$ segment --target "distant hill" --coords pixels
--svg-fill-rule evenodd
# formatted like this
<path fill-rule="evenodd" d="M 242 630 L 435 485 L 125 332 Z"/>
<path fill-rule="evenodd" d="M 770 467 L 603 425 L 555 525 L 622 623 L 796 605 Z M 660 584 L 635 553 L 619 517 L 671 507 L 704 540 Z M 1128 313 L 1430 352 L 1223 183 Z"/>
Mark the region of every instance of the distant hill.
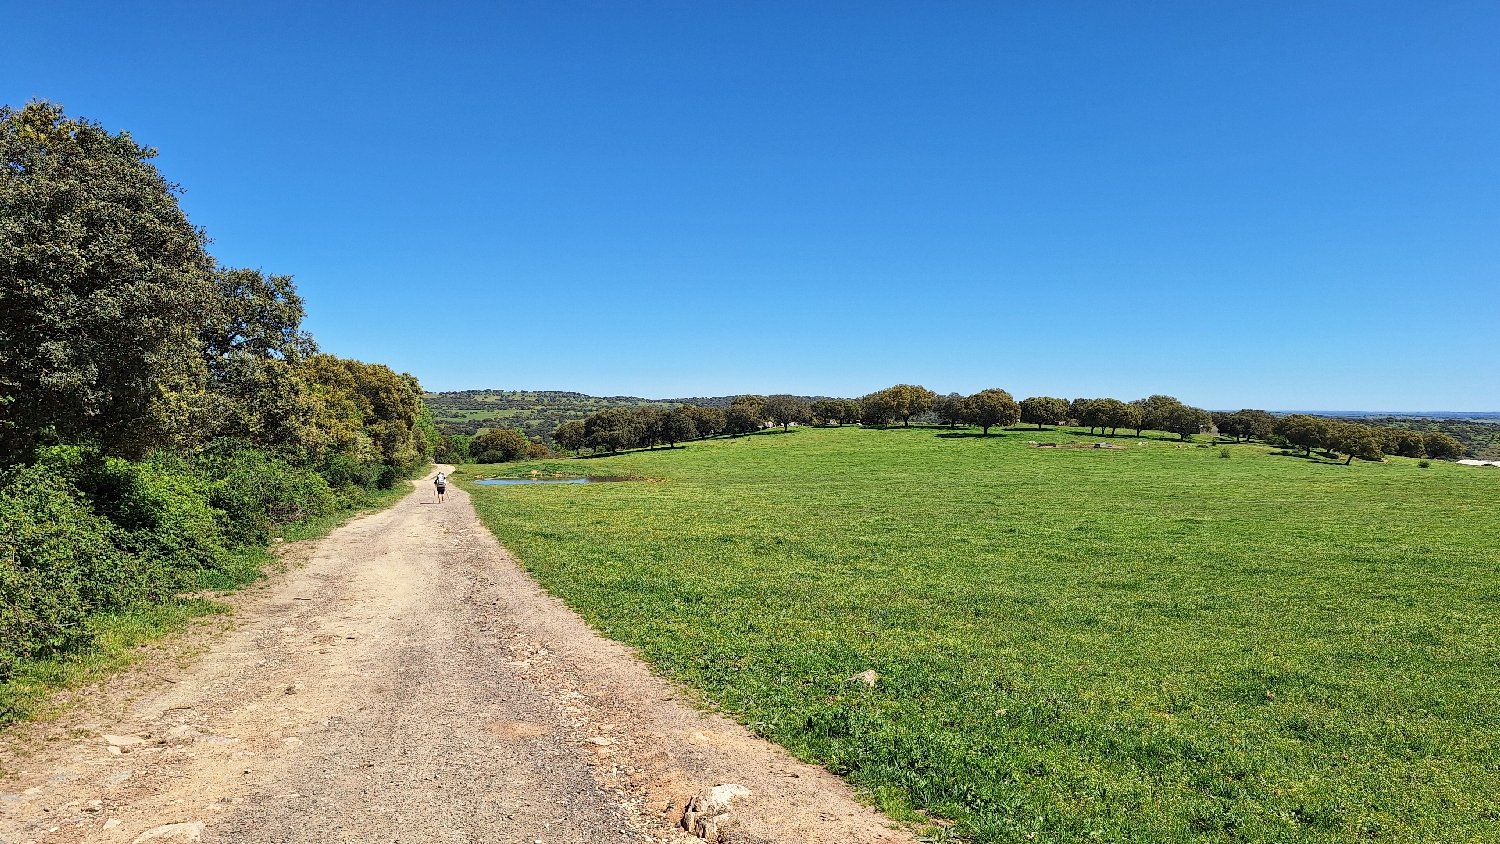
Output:
<path fill-rule="evenodd" d="M 572 420 L 581 420 L 593 413 L 612 407 L 631 407 L 648 404 L 670 407 L 682 404 L 693 404 L 723 409 L 728 407 L 736 396 L 698 397 L 655 399 L 626 396 L 597 397 L 570 391 L 518 391 L 486 389 L 424 394 L 424 400 L 435 423 L 443 433 L 473 435 L 484 429 L 499 427 L 517 428 L 530 436 L 546 439 L 562 423 Z M 823 397 L 803 397 L 810 401 Z"/>

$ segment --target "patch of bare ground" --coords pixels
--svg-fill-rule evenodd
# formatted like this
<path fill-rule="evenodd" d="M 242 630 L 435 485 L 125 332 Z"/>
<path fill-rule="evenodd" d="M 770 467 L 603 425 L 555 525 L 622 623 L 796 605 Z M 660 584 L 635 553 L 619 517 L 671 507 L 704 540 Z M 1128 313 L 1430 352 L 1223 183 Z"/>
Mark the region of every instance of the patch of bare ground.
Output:
<path fill-rule="evenodd" d="M 284 548 L 287 569 L 229 599 L 236 611 L 163 641 L 134 668 L 88 690 L 59 719 L 13 728 L 0 755 L 0 842 L 315 842 L 338 841 L 628 842 L 701 840 L 691 834 L 725 842 L 905 842 L 913 839 L 874 809 L 858 804 L 846 783 L 717 715 L 700 713 L 626 648 L 599 635 L 528 577 L 479 523 L 465 494 L 450 487 L 448 504 L 435 504 L 426 483 L 387 511 L 353 521 L 321 540 Z"/>

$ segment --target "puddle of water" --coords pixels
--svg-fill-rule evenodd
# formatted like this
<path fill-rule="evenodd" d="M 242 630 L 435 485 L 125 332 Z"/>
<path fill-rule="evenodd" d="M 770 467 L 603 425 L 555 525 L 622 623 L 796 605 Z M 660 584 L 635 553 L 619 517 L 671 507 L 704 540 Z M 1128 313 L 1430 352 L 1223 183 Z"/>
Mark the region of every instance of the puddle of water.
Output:
<path fill-rule="evenodd" d="M 626 480 L 622 478 L 611 478 L 594 477 L 590 478 L 556 479 L 500 479 L 502 478 L 479 480 L 473 483 L 480 485 L 527 485 L 550 484 L 577 484 L 611 482 Z"/>

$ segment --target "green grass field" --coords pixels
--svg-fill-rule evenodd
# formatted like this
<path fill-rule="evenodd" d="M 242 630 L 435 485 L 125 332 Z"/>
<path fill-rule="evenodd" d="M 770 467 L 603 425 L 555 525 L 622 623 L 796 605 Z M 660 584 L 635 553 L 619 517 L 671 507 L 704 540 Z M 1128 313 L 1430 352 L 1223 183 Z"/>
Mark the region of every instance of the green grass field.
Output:
<path fill-rule="evenodd" d="M 651 477 L 662 482 L 561 486 L 468 487 L 487 525 L 545 584 L 606 634 L 639 647 L 660 672 L 700 689 L 705 700 L 798 754 L 840 772 L 901 818 L 915 806 L 957 822 L 956 833 L 973 841 L 1500 841 L 1500 471 L 1401 460 L 1345 466 L 1281 456 L 1259 446 L 1179 448 L 1163 440 L 1118 451 L 1029 449 L 1027 440 L 1079 442 L 1071 432 L 1010 431 L 1003 438 L 951 437 L 935 429 L 867 430 L 848 428 L 716 440 L 610 458 L 463 468 L 460 478 L 533 470 Z M 874 689 L 845 679 L 872 667 L 881 677 Z"/>

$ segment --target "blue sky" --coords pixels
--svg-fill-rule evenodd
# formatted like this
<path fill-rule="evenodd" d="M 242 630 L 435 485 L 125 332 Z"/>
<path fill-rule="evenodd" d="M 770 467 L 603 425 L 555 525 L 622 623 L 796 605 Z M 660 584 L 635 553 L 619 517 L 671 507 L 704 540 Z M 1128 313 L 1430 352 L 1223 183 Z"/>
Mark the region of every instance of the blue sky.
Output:
<path fill-rule="evenodd" d="M 1164 391 L 1205 407 L 1500 410 L 1500 6 L 1492 3 L 761 3 L 601 4 L 5 3 L 0 103 L 47 98 L 161 149 L 158 165 L 187 190 L 183 202 L 223 263 L 295 275 L 311 309 L 308 324 L 326 350 L 414 372 L 430 388 L 564 389 L 655 397 L 760 392 L 853 395 L 901 381 L 966 392 L 998 385 L 1023 395 L 1134 397 Z"/>

